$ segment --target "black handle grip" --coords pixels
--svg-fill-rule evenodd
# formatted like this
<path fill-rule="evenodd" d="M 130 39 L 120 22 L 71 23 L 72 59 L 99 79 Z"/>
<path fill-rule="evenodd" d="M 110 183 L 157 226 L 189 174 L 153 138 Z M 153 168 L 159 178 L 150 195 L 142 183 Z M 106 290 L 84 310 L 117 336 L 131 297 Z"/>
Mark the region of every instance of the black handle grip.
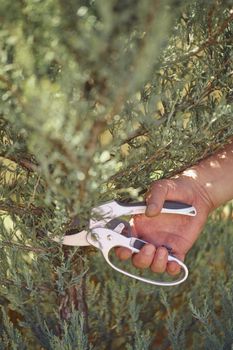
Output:
<path fill-rule="evenodd" d="M 175 201 L 172 201 L 166 200 L 163 205 L 163 208 L 168 209 L 183 209 L 190 208 L 193 206 L 188 204 Z M 130 203 L 116 200 L 118 201 L 116 201 L 120 206 L 130 207 L 135 206 L 133 207 L 142 206 L 147 206 L 147 203 L 144 201 L 137 202 L 133 203 Z"/>
<path fill-rule="evenodd" d="M 147 244 L 148 244 L 148 243 L 144 241 L 139 239 L 135 239 L 134 244 L 133 242 L 133 247 L 139 250 L 141 250 L 143 247 L 144 246 Z"/>

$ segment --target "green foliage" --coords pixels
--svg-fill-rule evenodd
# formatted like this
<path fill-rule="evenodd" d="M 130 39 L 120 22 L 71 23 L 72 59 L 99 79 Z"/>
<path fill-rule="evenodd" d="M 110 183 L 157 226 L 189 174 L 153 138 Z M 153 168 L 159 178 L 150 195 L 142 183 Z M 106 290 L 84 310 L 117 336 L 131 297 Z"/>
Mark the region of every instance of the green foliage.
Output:
<path fill-rule="evenodd" d="M 84 332 L 84 323 L 83 316 L 79 314 L 75 309 L 70 316 L 69 323 L 65 321 L 61 324 L 63 335 L 62 339 L 55 335 L 48 329 L 48 334 L 50 341 L 50 348 L 56 350 L 65 350 L 80 349 L 87 350 L 92 349 L 92 346 L 89 346 L 87 337 Z"/>
<path fill-rule="evenodd" d="M 4 309 L 3 308 L 1 309 L 2 313 L 2 321 L 4 325 L 4 328 L 5 329 L 1 330 L 1 340 L 0 349 L 2 350 L 9 349 L 16 350 L 20 348 L 20 349 L 25 350 L 27 349 L 27 347 L 20 332 L 16 329 L 15 329 L 13 324 L 12 323 L 9 319 Z"/>
<path fill-rule="evenodd" d="M 139 199 L 153 180 L 171 176 L 208 155 L 223 145 L 233 133 L 232 114 L 232 11 L 230 1 L 124 0 L 26 0 L 15 2 L 1 0 L 0 7 L 1 18 L 0 41 L 0 215 L 1 248 L 0 290 L 2 309 L 2 324 L 0 328 L 0 349 L 138 349 L 230 349 L 232 345 L 232 238 L 232 206 L 221 209 L 211 217 L 200 240 L 190 253 L 187 262 L 191 272 L 189 279 L 185 284 L 165 291 L 129 280 L 106 266 L 102 258 L 91 249 L 61 247 L 49 238 L 47 232 L 63 235 L 65 231 L 87 226 L 91 206 L 111 198 Z"/>
<path fill-rule="evenodd" d="M 232 343 L 232 265 L 232 222 L 231 217 L 222 220 L 222 209 L 213 216 L 209 220 L 198 242 L 189 254 L 186 262 L 190 270 L 190 275 L 188 281 L 176 288 L 165 289 L 142 284 L 125 278 L 104 265 L 101 257 L 95 257 L 91 263 L 89 273 L 91 280 L 88 285 L 88 299 L 91 310 L 89 317 L 100 349 L 118 349 L 125 348 L 127 343 L 134 348 L 146 347 L 148 336 L 150 336 L 149 349 L 176 349 L 228 349 Z M 138 341 L 138 335 L 143 337 L 143 347 Z M 96 286 L 96 278 L 99 282 Z"/>

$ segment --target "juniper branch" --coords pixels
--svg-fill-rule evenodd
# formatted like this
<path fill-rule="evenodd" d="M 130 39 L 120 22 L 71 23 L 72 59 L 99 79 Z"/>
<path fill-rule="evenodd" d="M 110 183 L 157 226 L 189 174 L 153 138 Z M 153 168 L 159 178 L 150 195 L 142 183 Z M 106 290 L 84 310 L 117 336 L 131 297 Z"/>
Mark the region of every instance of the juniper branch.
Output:
<path fill-rule="evenodd" d="M 22 244 L 17 243 L 12 241 L 1 240 L 0 243 L 0 247 L 11 247 L 15 249 L 18 249 L 26 251 L 31 251 L 35 253 L 42 253 L 47 252 L 51 249 L 45 248 L 33 247 L 28 245 Z"/>
<path fill-rule="evenodd" d="M 39 165 L 34 159 L 32 162 L 32 158 L 34 158 L 29 156 L 26 157 L 22 155 L 16 155 L 18 156 L 8 154 L 7 152 L 3 152 L 5 153 L 0 153 L 0 157 L 12 161 L 20 166 L 26 170 L 32 172 L 38 172 L 39 170 Z"/>
<path fill-rule="evenodd" d="M 37 216 L 42 216 L 45 212 L 46 211 L 42 208 L 31 205 L 29 207 L 24 205 L 14 203 L 11 201 L 0 201 L 0 211 L 4 211 L 9 213 L 19 215 L 19 216 L 31 214 Z"/>

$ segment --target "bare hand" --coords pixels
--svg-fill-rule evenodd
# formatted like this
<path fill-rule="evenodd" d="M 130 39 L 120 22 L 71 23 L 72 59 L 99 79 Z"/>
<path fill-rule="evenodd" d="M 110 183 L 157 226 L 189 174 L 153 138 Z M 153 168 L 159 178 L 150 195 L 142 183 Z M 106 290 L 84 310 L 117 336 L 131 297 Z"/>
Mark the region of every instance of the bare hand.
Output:
<path fill-rule="evenodd" d="M 150 190 L 147 195 L 147 208 L 146 215 L 138 215 L 134 217 L 132 228 L 135 236 L 151 243 L 144 246 L 139 253 L 132 255 L 131 251 L 125 248 L 117 248 L 116 253 L 120 260 L 125 260 L 131 257 L 133 265 L 139 268 L 151 268 L 152 272 L 162 273 L 166 271 L 171 275 L 179 274 L 180 268 L 176 262 L 167 262 L 168 252 L 164 246 L 171 248 L 174 255 L 178 258 L 183 261 L 185 256 L 199 236 L 206 221 L 209 213 L 212 209 L 212 203 L 205 189 L 199 184 L 197 179 L 185 175 L 181 175 L 174 179 L 164 180 L 160 180 L 153 183 Z M 194 206 L 198 214 L 194 217 L 184 215 L 172 214 L 161 214 L 160 212 L 165 200 L 171 200 L 186 203 Z"/>

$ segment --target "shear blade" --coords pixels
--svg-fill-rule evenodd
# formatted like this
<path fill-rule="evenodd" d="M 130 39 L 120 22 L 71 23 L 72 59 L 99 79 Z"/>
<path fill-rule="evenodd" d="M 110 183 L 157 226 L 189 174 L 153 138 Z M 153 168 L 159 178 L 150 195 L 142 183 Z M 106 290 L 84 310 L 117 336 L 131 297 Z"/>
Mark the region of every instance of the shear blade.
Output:
<path fill-rule="evenodd" d="M 60 239 L 60 242 L 65 245 L 74 246 L 89 246 L 90 244 L 87 240 L 87 231 L 85 230 L 82 231 L 72 235 L 65 236 Z M 58 242 L 59 242 L 59 238 L 55 240 Z"/>

